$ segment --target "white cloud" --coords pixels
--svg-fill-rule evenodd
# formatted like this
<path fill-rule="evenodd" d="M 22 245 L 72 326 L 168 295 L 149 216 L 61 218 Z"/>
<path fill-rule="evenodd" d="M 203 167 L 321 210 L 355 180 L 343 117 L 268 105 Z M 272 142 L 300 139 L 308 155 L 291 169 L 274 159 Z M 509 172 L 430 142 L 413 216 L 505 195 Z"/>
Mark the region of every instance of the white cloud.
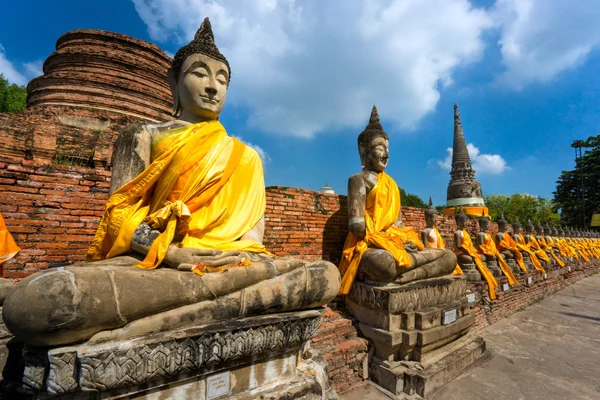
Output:
<path fill-rule="evenodd" d="M 19 85 L 26 85 L 32 79 L 43 74 L 42 69 L 43 61 L 40 60 L 22 64 L 18 69 L 7 57 L 4 47 L 0 43 L 0 72 L 11 84 L 13 83 Z"/>
<path fill-rule="evenodd" d="M 468 0 L 355 0 L 333 1 L 311 0 L 260 0 L 252 1 L 224 0 L 217 3 L 210 0 L 133 0 L 138 13 L 147 26 L 152 39 L 161 42 L 173 40 L 182 45 L 189 41 L 205 16 L 211 17 L 217 44 L 232 66 L 232 84 L 229 102 L 250 108 L 248 124 L 266 131 L 309 138 L 316 133 L 349 127 L 359 129 L 366 125 L 373 104 L 377 105 L 387 129 L 398 128 L 412 128 L 423 116 L 434 110 L 440 96 L 438 87 L 452 84 L 452 74 L 456 68 L 478 59 L 483 49 L 482 32 L 493 25 L 491 19 L 484 10 L 474 8 Z"/>
<path fill-rule="evenodd" d="M 499 46 L 506 71 L 499 77 L 499 81 L 515 89 L 520 89 L 533 82 L 549 82 L 563 71 L 578 66 L 585 61 L 587 56 L 600 42 L 600 3 L 581 1 L 549 0 L 497 0 L 491 15 L 500 30 Z"/>
<path fill-rule="evenodd" d="M 510 169 L 505 160 L 500 155 L 494 154 L 482 154 L 478 148 L 471 143 L 467 143 L 467 147 L 473 168 L 477 173 L 484 174 L 492 174 L 496 175 Z M 447 170 L 451 169 L 453 149 L 451 148 L 447 148 L 448 156 L 443 160 L 437 160 L 437 163 L 440 168 Z M 432 164 L 430 159 L 429 166 Z"/>
<path fill-rule="evenodd" d="M 269 155 L 264 149 L 257 145 L 249 142 L 238 136 L 234 136 L 234 137 L 253 149 L 257 152 L 262 161 L 263 165 L 270 163 L 271 159 Z"/>

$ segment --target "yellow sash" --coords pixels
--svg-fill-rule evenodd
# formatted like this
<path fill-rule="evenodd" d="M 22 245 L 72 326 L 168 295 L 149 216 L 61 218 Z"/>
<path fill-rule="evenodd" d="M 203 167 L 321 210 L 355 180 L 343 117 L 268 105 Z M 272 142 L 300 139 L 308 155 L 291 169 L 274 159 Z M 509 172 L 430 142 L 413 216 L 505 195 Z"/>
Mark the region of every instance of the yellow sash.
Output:
<path fill-rule="evenodd" d="M 543 268 L 536 255 L 525 242 L 523 236 L 519 234 L 519 239 L 517 243 L 517 248 L 521 251 L 525 252 L 529 255 L 531 262 L 535 269 L 539 271 L 541 276 L 545 273 L 545 269 Z"/>
<path fill-rule="evenodd" d="M 541 247 L 534 235 L 529 235 L 529 240 L 528 245 L 531 250 L 536 254 L 538 258 L 548 263 L 550 259 L 546 253 Z"/>
<path fill-rule="evenodd" d="M 518 245 L 508 234 L 504 233 L 502 242 L 501 240 L 498 245 L 500 251 L 504 250 L 509 251 L 513 254 L 520 268 L 525 272 L 528 271 L 523 261 L 523 257 L 521 253 L 518 248 Z"/>
<path fill-rule="evenodd" d="M 497 249 L 494 242 L 489 234 L 485 233 L 484 243 L 479 245 L 479 247 L 482 253 L 489 256 L 495 256 L 502 271 L 507 278 L 510 285 L 516 285 L 517 281 L 508 265 L 501 254 Z"/>
<path fill-rule="evenodd" d="M 240 142 L 228 136 L 219 121 L 209 121 L 162 133 L 166 137 L 157 144 L 156 157 L 142 173 L 114 193 L 108 201 L 105 212 L 87 255 L 88 260 L 111 258 L 129 251 L 134 231 L 144 219 L 154 228 L 163 231 L 153 243 L 144 261 L 136 266 L 144 268 L 156 268 L 163 260 L 176 232 L 184 236 L 183 247 L 202 247 L 185 244 L 192 235 L 190 227 L 194 222 L 194 216 L 206 208 L 218 208 L 224 212 L 228 207 L 227 199 L 220 199 L 224 204 L 212 204 L 214 200 L 234 174 L 247 174 L 240 178 L 247 181 L 245 187 L 239 187 L 241 197 L 248 191 L 260 200 L 250 205 L 243 213 L 250 215 L 251 223 L 238 224 L 231 220 L 199 221 L 205 224 L 215 223 L 234 226 L 226 237 L 221 237 L 219 242 L 209 243 L 207 247 L 224 250 L 234 248 L 241 251 L 264 252 L 264 247 L 256 242 L 237 240 L 246 232 L 264 215 L 264 183 L 260 189 L 251 179 L 255 171 L 235 170 L 247 147 Z M 175 201 L 167 200 L 181 175 L 186 171 L 190 172 L 183 188 Z"/>
<path fill-rule="evenodd" d="M 2 215 L 0 212 L 0 264 L 14 257 L 20 250 L 7 228 Z"/>
<path fill-rule="evenodd" d="M 560 267 L 564 267 L 565 263 L 559 258 L 558 258 L 554 252 L 554 251 L 553 247 L 546 242 L 545 236 L 541 236 L 541 240 L 537 242 L 539 243 L 541 248 L 544 249 L 544 248 L 550 252 L 550 254 L 555 261 Z"/>
<path fill-rule="evenodd" d="M 366 236 L 362 239 L 350 232 L 347 237 L 339 266 L 342 277 L 339 295 L 345 295 L 349 293 L 357 273 L 362 256 L 368 248 L 377 248 L 384 249 L 390 252 L 395 260 L 398 267 L 409 268 L 412 264 L 412 260 L 404 248 L 404 242 L 414 243 L 420 250 L 424 248 L 416 232 L 410 227 L 400 228 L 394 225 L 398 217 L 401 206 L 400 192 L 394 180 L 384 172 L 378 174 L 377 184 L 365 197 L 366 208 L 365 212 Z"/>
<path fill-rule="evenodd" d="M 493 275 L 486 266 L 481 259 L 479 254 L 473 244 L 469 234 L 466 230 L 463 230 L 462 241 L 461 247 L 457 249 L 458 253 L 459 251 L 465 252 L 472 257 L 476 266 L 488 284 L 489 294 L 491 300 L 496 299 L 495 289 L 499 286 Z"/>

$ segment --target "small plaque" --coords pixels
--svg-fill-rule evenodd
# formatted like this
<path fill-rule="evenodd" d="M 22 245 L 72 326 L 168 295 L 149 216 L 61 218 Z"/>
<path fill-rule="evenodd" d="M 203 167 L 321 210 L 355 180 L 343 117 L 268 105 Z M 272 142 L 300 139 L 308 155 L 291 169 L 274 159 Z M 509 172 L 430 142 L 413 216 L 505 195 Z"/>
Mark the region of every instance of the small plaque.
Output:
<path fill-rule="evenodd" d="M 230 381 L 230 371 L 226 371 L 221 373 L 213 375 L 207 378 L 206 383 L 206 399 L 214 399 L 219 397 L 224 396 L 229 394 L 231 390 Z"/>
<path fill-rule="evenodd" d="M 508 283 L 504 283 L 503 286 L 503 291 L 506 292 L 509 290 L 509 285 Z"/>
<path fill-rule="evenodd" d="M 443 325 L 447 325 L 456 321 L 457 317 L 457 310 L 455 309 L 454 309 L 444 312 Z"/>
<path fill-rule="evenodd" d="M 532 284 L 533 280 L 532 281 L 532 277 L 528 277 L 527 279 L 527 283 L 530 284 Z"/>
<path fill-rule="evenodd" d="M 544 273 L 544 279 L 547 279 L 547 273 Z"/>
<path fill-rule="evenodd" d="M 467 298 L 469 303 L 474 303 L 476 299 L 474 293 L 471 293 L 466 295 Z"/>

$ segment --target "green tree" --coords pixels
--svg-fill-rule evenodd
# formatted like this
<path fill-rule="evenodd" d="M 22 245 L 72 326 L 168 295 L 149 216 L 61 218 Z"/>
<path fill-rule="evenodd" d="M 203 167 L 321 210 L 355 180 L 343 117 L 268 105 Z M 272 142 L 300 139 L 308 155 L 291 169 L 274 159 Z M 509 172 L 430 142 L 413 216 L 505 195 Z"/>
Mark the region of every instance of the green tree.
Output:
<path fill-rule="evenodd" d="M 581 156 L 576 161 L 575 169 L 570 171 L 563 171 L 557 181 L 557 185 L 554 195 L 554 202 L 560 208 L 561 214 L 561 221 L 568 225 L 581 226 L 589 226 L 592 214 L 600 209 L 600 135 L 595 136 L 591 136 L 586 140 L 577 140 L 572 143 L 570 147 L 583 149 Z"/>
<path fill-rule="evenodd" d="M 528 194 L 514 194 L 510 196 L 502 194 L 498 195 L 489 195 L 485 196 L 485 202 L 493 221 L 497 221 L 503 210 L 505 219 L 511 223 L 517 218 L 523 224 L 529 220 L 534 221 L 538 221 L 543 224 L 547 222 L 551 225 L 556 225 L 560 222 L 560 217 L 557 213 L 557 207 L 552 200 Z"/>
<path fill-rule="evenodd" d="M 27 92 L 25 87 L 14 84 L 9 85 L 7 78 L 6 80 L 1 72 L 0 74 L 0 112 L 7 112 L 12 113 L 19 112 L 25 109 L 26 103 Z"/>
<path fill-rule="evenodd" d="M 401 188 L 400 187 L 401 202 L 402 206 L 408 207 L 427 208 L 428 206 L 420 197 L 414 194 L 408 193 L 407 194 L 405 190 Z"/>

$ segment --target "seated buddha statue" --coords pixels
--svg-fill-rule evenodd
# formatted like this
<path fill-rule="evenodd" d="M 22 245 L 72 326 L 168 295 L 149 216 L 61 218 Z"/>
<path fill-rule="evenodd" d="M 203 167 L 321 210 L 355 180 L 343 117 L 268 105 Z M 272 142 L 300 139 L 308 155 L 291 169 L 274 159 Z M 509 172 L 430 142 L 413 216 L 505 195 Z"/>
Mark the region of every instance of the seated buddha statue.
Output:
<path fill-rule="evenodd" d="M 550 247 L 545 240 L 544 229 L 540 222 L 538 220 L 534 226 L 535 233 L 535 237 L 537 244 L 546 254 L 550 260 L 549 265 L 557 264 L 557 262 Z"/>
<path fill-rule="evenodd" d="M 384 172 L 389 160 L 389 139 L 380 122 L 376 107 L 374 105 L 368 126 L 358 135 L 358 149 L 362 167 L 362 171 L 350 177 L 348 183 L 348 208 L 349 230 L 339 267 L 342 277 L 340 294 L 348 294 L 355 279 L 380 283 L 395 283 L 402 284 L 417 280 L 451 274 L 456 267 L 456 257 L 451 251 L 439 248 L 425 248 L 418 235 L 412 228 L 404 226 L 402 219 L 400 191 L 394 180 Z"/>
<path fill-rule="evenodd" d="M 476 236 L 477 248 L 479 252 L 485 256 L 487 267 L 494 273 L 497 268 L 501 272 L 496 276 L 504 275 L 507 277 L 509 285 L 514 286 L 517 282 L 511 268 L 495 245 L 494 241 L 488 231 L 489 229 L 490 219 L 482 213 L 481 217 L 479 219 L 479 224 L 480 230 Z"/>
<path fill-rule="evenodd" d="M 175 121 L 156 125 L 134 125 L 125 129 L 116 141 L 113 159 L 112 193 L 88 253 L 89 264 L 54 269 L 33 275 L 20 282 L 6 299 L 2 315 L 9 330 L 26 343 L 35 346 L 55 346 L 82 342 L 95 343 L 192 326 L 199 326 L 263 314 L 312 308 L 325 304 L 336 296 L 339 290 L 340 277 L 336 266 L 327 262 L 274 257 L 267 253 L 262 243 L 266 194 L 261 160 L 255 151 L 228 134 L 219 119 L 226 97 L 231 75 L 229 63 L 216 46 L 209 19 L 205 19 L 191 42 L 177 51 L 168 75 L 174 101 Z"/>
<path fill-rule="evenodd" d="M 498 227 L 498 231 L 495 236 L 495 245 L 502 255 L 512 270 L 513 274 L 518 274 L 528 271 L 523 261 L 523 256 L 519 250 L 516 242 L 506 233 L 508 223 L 504 218 L 503 212 L 497 222 Z"/>
<path fill-rule="evenodd" d="M 529 219 L 525 227 L 525 241 L 530 250 L 535 253 L 540 262 L 545 268 L 550 266 L 550 259 L 547 253 L 541 247 L 537 240 L 536 235 L 534 229 L 534 224 Z"/>
<path fill-rule="evenodd" d="M 557 238 L 553 235 L 553 231 L 552 226 L 551 228 L 547 221 L 543 228 L 544 234 L 544 240 L 548 250 L 550 251 L 552 256 L 556 262 L 559 266 L 564 267 L 565 263 L 563 259 L 566 255 L 559 245 Z"/>
<path fill-rule="evenodd" d="M 428 208 L 425 209 L 424 214 L 426 225 L 425 229 L 421 231 L 421 240 L 426 248 L 437 248 L 444 249 L 445 245 L 444 241 L 437 227 L 436 223 L 438 212 L 433 206 L 432 200 L 430 196 Z M 464 275 L 461 267 L 457 264 L 453 272 L 453 275 Z"/>
<path fill-rule="evenodd" d="M 533 251 L 529 247 L 525 239 L 525 235 L 521 233 L 522 227 L 520 223 L 516 217 L 512 225 L 513 229 L 512 238 L 517 244 L 517 247 L 523 257 L 524 262 L 528 269 L 529 270 L 533 268 L 543 274 L 545 271 L 542 265 L 537 257 Z"/>
<path fill-rule="evenodd" d="M 488 282 L 489 296 L 492 299 L 496 299 L 495 289 L 499 286 L 492 273 L 485 263 L 485 256 L 479 253 L 473 243 L 470 234 L 466 229 L 466 225 L 468 218 L 463 212 L 461 207 L 455 213 L 455 220 L 457 225 L 457 229 L 454 234 L 454 251 L 457 256 L 457 260 L 459 265 L 469 280 L 479 280 L 484 279 Z M 475 266 L 477 274 L 475 275 L 473 271 L 473 265 Z"/>

